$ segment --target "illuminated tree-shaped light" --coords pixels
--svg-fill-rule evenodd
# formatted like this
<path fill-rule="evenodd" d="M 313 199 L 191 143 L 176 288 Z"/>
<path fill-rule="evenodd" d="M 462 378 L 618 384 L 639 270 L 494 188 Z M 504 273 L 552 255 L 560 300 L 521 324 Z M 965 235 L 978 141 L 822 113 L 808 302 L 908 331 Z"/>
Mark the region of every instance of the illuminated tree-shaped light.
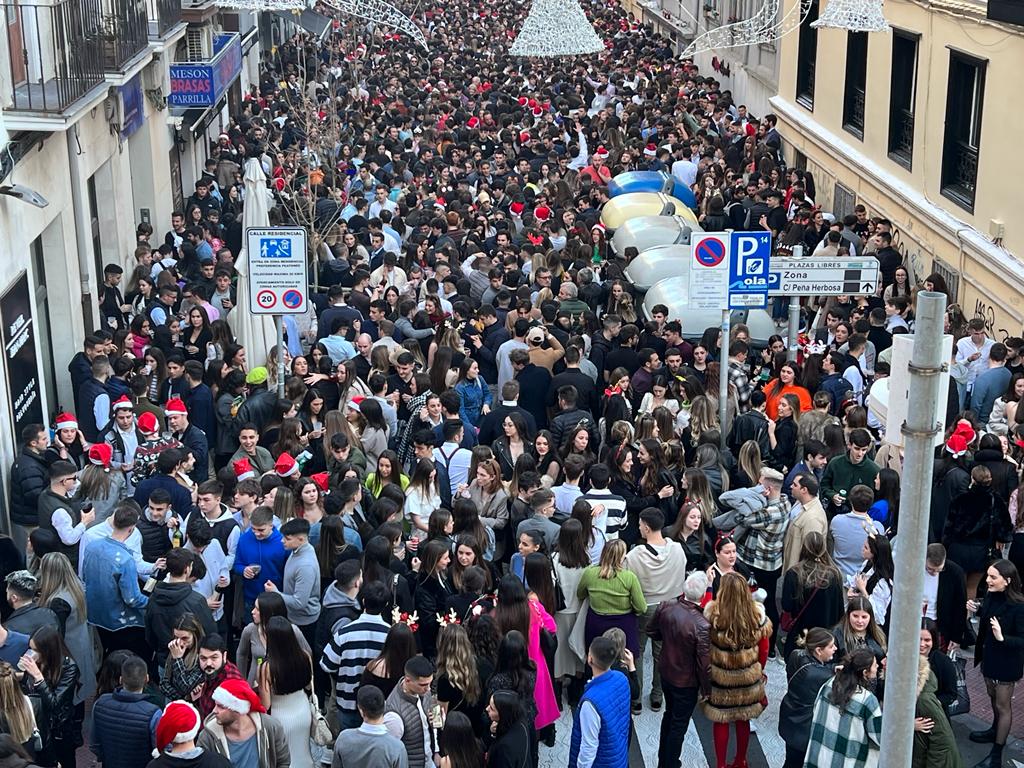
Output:
<path fill-rule="evenodd" d="M 576 0 L 535 0 L 523 25 L 510 50 L 511 55 L 527 57 L 560 57 L 593 54 L 605 50 L 605 46 Z"/>
<path fill-rule="evenodd" d="M 841 29 L 856 32 L 888 32 L 890 28 L 883 14 L 883 0 L 830 0 L 818 20 L 812 22 L 811 26 L 817 28 L 830 28 Z"/>

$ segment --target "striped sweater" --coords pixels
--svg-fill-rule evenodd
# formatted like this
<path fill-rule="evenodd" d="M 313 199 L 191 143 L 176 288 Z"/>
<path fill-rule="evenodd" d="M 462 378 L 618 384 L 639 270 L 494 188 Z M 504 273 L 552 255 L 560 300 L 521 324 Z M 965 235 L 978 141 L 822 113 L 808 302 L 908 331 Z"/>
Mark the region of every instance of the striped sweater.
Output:
<path fill-rule="evenodd" d="M 334 678 L 336 703 L 340 711 L 353 713 L 357 711 L 356 695 L 362 673 L 367 665 L 378 656 L 383 648 L 390 625 L 380 617 L 364 613 L 354 621 L 347 624 L 334 634 L 330 642 L 325 648 L 320 663 L 321 668 Z"/>

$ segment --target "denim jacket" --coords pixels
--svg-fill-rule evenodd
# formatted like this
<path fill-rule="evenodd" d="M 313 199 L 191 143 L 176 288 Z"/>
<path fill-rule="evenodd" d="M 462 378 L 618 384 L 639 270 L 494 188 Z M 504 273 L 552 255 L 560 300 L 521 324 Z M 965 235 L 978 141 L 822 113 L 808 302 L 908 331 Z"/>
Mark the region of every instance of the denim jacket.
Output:
<path fill-rule="evenodd" d="M 84 564 L 82 569 L 86 595 L 88 620 L 91 625 L 112 631 L 144 626 L 144 610 L 149 600 L 140 590 L 138 572 L 133 554 L 123 543 L 108 537 L 91 543 L 86 551 Z"/>
<path fill-rule="evenodd" d="M 461 402 L 460 417 L 464 423 L 477 428 L 481 418 L 482 407 L 486 405 L 490 406 L 492 397 L 487 384 L 479 374 L 475 381 L 463 380 L 458 382 L 454 389 L 459 394 Z"/>

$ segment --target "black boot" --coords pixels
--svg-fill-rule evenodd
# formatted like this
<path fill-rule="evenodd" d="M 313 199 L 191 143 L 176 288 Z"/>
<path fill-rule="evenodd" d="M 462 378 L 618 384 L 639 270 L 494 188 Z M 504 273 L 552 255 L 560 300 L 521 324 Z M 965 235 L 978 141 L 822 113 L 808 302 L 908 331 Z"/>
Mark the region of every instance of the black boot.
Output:
<path fill-rule="evenodd" d="M 1002 756 L 1004 745 L 997 744 L 993 744 L 989 755 L 977 764 L 974 768 L 1002 768 Z"/>
<path fill-rule="evenodd" d="M 971 742 L 978 743 L 994 743 L 996 732 L 996 726 L 994 722 L 988 729 L 980 731 L 973 731 L 968 735 Z"/>

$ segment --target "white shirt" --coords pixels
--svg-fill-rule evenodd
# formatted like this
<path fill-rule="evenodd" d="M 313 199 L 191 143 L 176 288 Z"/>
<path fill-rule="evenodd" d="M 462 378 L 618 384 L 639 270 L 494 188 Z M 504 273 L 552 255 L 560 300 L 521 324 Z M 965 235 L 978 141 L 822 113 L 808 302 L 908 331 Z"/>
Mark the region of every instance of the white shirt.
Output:
<path fill-rule="evenodd" d="M 956 362 L 966 365 L 968 370 L 968 377 L 967 384 L 968 388 L 972 388 L 977 376 L 989 368 L 989 354 L 994 341 L 986 336 L 980 348 L 974 344 L 969 335 L 958 341 L 956 345 Z M 968 362 L 968 358 L 975 353 L 981 353 L 975 361 Z"/>
<path fill-rule="evenodd" d="M 698 170 L 698 166 L 689 159 L 683 159 L 673 162 L 671 169 L 672 175 L 687 187 L 691 187 L 696 181 Z"/>
<path fill-rule="evenodd" d="M 924 608 L 924 616 L 932 620 L 936 619 L 936 612 L 937 594 L 939 579 L 939 574 L 931 575 L 926 569 L 924 579 L 924 588 L 923 592 Z"/>

